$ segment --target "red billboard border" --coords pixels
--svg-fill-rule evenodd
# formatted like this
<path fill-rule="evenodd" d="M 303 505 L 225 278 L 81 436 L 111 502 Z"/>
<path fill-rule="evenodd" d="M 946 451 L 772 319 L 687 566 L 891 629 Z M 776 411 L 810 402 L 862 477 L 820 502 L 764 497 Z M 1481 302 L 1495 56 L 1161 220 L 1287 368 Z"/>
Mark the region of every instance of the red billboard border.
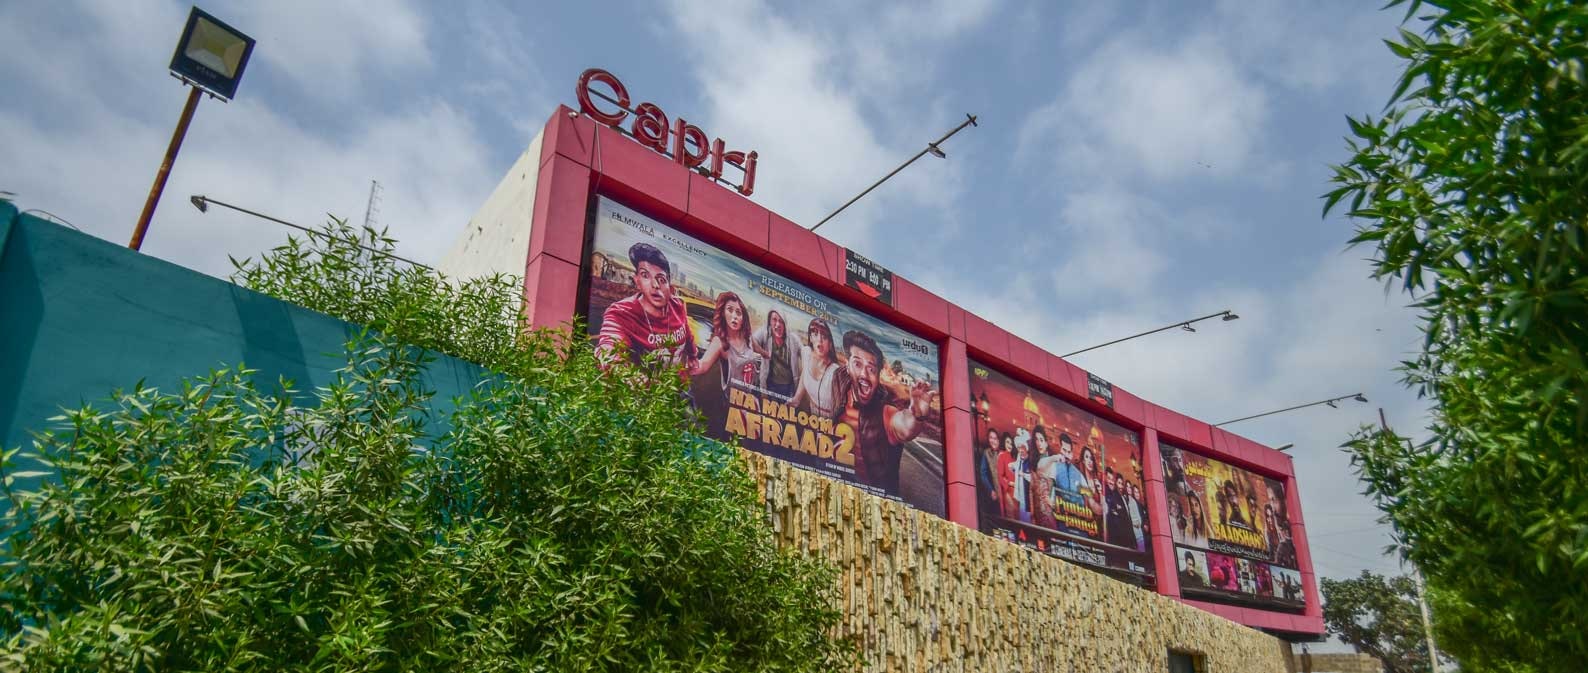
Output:
<path fill-rule="evenodd" d="M 1312 637 L 1324 633 L 1321 608 L 1291 456 L 1144 400 L 1116 386 L 1114 410 L 1087 399 L 1087 372 L 896 275 L 893 306 L 882 304 L 845 285 L 843 248 L 565 106 L 559 106 L 544 128 L 525 277 L 526 310 L 532 327 L 561 327 L 578 315 L 588 217 L 594 195 L 599 192 L 669 223 L 684 232 L 940 344 L 948 511 L 950 521 L 977 529 L 968 354 L 1068 402 L 1143 433 L 1143 456 L 1159 456 L 1159 434 L 1185 448 L 1284 481 L 1307 605 L 1301 615 L 1181 598 L 1163 494 L 1161 461 L 1144 459 L 1159 593 L 1251 627 Z"/>

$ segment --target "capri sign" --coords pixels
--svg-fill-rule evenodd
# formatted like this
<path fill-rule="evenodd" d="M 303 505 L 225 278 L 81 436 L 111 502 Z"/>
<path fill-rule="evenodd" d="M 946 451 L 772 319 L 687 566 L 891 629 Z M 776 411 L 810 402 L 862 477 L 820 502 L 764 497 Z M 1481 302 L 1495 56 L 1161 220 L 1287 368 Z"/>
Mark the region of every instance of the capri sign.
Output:
<path fill-rule="evenodd" d="M 715 180 L 721 180 L 725 166 L 732 165 L 742 171 L 742 178 L 736 189 L 746 197 L 753 193 L 755 178 L 757 153 L 728 150 L 723 139 L 708 140 L 707 134 L 700 128 L 680 117 L 670 121 L 666 113 L 654 103 L 642 102 L 632 108 L 630 94 L 621 81 L 608 71 L 592 68 L 583 72 L 577 81 L 576 94 L 582 113 L 601 123 L 624 131 L 639 143 L 668 156 L 681 165 L 698 170 Z M 611 93 L 602 93 L 592 87 L 597 84 L 605 86 Z M 622 124 L 631 117 L 630 126 L 625 130 Z M 599 97 L 607 109 L 596 103 Z"/>

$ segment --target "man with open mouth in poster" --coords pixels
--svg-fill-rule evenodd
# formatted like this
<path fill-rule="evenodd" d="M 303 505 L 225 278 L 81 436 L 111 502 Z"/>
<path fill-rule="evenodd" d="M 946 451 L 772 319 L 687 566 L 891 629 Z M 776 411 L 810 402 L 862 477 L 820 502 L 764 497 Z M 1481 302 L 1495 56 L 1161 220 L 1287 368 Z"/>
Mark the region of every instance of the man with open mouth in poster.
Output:
<path fill-rule="evenodd" d="M 919 435 L 925 425 L 918 420 L 930 413 L 931 383 L 922 379 L 909 389 L 909 405 L 893 406 L 893 392 L 880 386 L 880 372 L 884 360 L 882 351 L 870 336 L 860 330 L 851 330 L 843 336 L 844 349 L 848 354 L 848 365 L 839 372 L 840 399 L 846 400 L 845 406 L 835 419 L 855 429 L 859 451 L 856 474 L 861 481 L 891 492 L 898 491 L 899 468 L 903 444 Z"/>
<path fill-rule="evenodd" d="M 937 345 L 709 244 L 613 200 L 600 197 L 586 267 L 589 332 L 607 367 L 658 356 L 688 379 L 688 392 L 709 436 L 794 463 L 943 517 L 946 513 Z"/>

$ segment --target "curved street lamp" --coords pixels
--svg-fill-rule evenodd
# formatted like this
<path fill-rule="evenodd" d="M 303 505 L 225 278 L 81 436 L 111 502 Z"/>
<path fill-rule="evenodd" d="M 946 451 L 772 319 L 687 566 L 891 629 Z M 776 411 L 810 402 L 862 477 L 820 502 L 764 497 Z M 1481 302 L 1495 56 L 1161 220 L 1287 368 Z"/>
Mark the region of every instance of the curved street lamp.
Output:
<path fill-rule="evenodd" d="M 1234 423 L 1319 405 L 1326 405 L 1332 408 L 1338 408 L 1337 402 L 1348 400 L 1353 400 L 1360 403 L 1367 403 L 1368 399 L 1360 392 L 1284 408 L 1243 417 L 1214 424 L 1213 427 L 1218 427 Z"/>
<path fill-rule="evenodd" d="M 1062 358 L 1066 358 L 1093 350 L 1141 337 L 1176 328 L 1189 332 L 1196 332 L 1196 328 L 1191 326 L 1195 323 L 1219 317 L 1224 322 L 1235 321 L 1240 317 L 1231 310 L 1226 310 L 1188 320 L 1178 321 L 1165 326 L 1078 350 L 1059 356 Z"/>

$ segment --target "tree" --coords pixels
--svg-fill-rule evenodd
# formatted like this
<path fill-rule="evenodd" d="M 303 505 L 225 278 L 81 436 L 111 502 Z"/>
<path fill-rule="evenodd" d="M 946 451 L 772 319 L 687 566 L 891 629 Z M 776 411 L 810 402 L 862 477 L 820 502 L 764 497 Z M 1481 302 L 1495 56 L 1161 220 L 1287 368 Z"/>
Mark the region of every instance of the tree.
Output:
<path fill-rule="evenodd" d="M 1413 580 L 1405 576 L 1387 577 L 1364 570 L 1358 578 L 1340 580 L 1322 578 L 1321 585 L 1324 601 L 1323 616 L 1328 633 L 1361 652 L 1379 659 L 1385 667 L 1385 673 L 1425 673 L 1429 670 L 1427 650 Z"/>
<path fill-rule="evenodd" d="M 1588 5 L 1562 0 L 1449 0 L 1410 3 L 1405 16 L 1423 27 L 1387 44 L 1406 66 L 1383 116 L 1349 120 L 1352 158 L 1334 170 L 1337 187 L 1325 195 L 1325 213 L 1342 203 L 1360 224 L 1351 243 L 1372 246 L 1375 277 L 1399 282 L 1421 313 L 1425 338 L 1421 352 L 1401 366 L 1407 384 L 1433 403 L 1427 441 L 1415 444 L 1391 432 L 1365 428 L 1347 442 L 1360 476 L 1392 525 L 1397 546 L 1424 574 L 1446 644 L 1467 669 L 1579 671 L 1588 657 L 1588 418 L 1588 125 Z"/>
<path fill-rule="evenodd" d="M 779 549 L 736 451 L 697 435 L 677 377 L 652 372 L 647 390 L 633 391 L 632 373 L 603 371 L 578 339 L 522 329 L 515 279 L 491 278 L 459 285 L 360 248 L 393 249 L 389 239 L 337 223 L 305 244 L 295 240 L 258 260 L 238 263 L 240 283 L 371 326 L 347 347 L 347 363 L 331 385 L 307 395 L 257 382 L 251 371 L 234 367 L 194 379 L 175 392 L 138 388 L 114 394 L 110 406 L 69 411 L 34 447 L 55 478 L 34 490 L 13 490 L 18 453 L 5 453 L 4 563 L 0 565 L 0 669 L 40 671 L 112 670 L 825 671 L 853 668 L 854 645 L 833 635 L 838 622 L 833 568 Z M 424 387 L 431 348 L 489 367 L 467 398 L 439 404 Z"/>

